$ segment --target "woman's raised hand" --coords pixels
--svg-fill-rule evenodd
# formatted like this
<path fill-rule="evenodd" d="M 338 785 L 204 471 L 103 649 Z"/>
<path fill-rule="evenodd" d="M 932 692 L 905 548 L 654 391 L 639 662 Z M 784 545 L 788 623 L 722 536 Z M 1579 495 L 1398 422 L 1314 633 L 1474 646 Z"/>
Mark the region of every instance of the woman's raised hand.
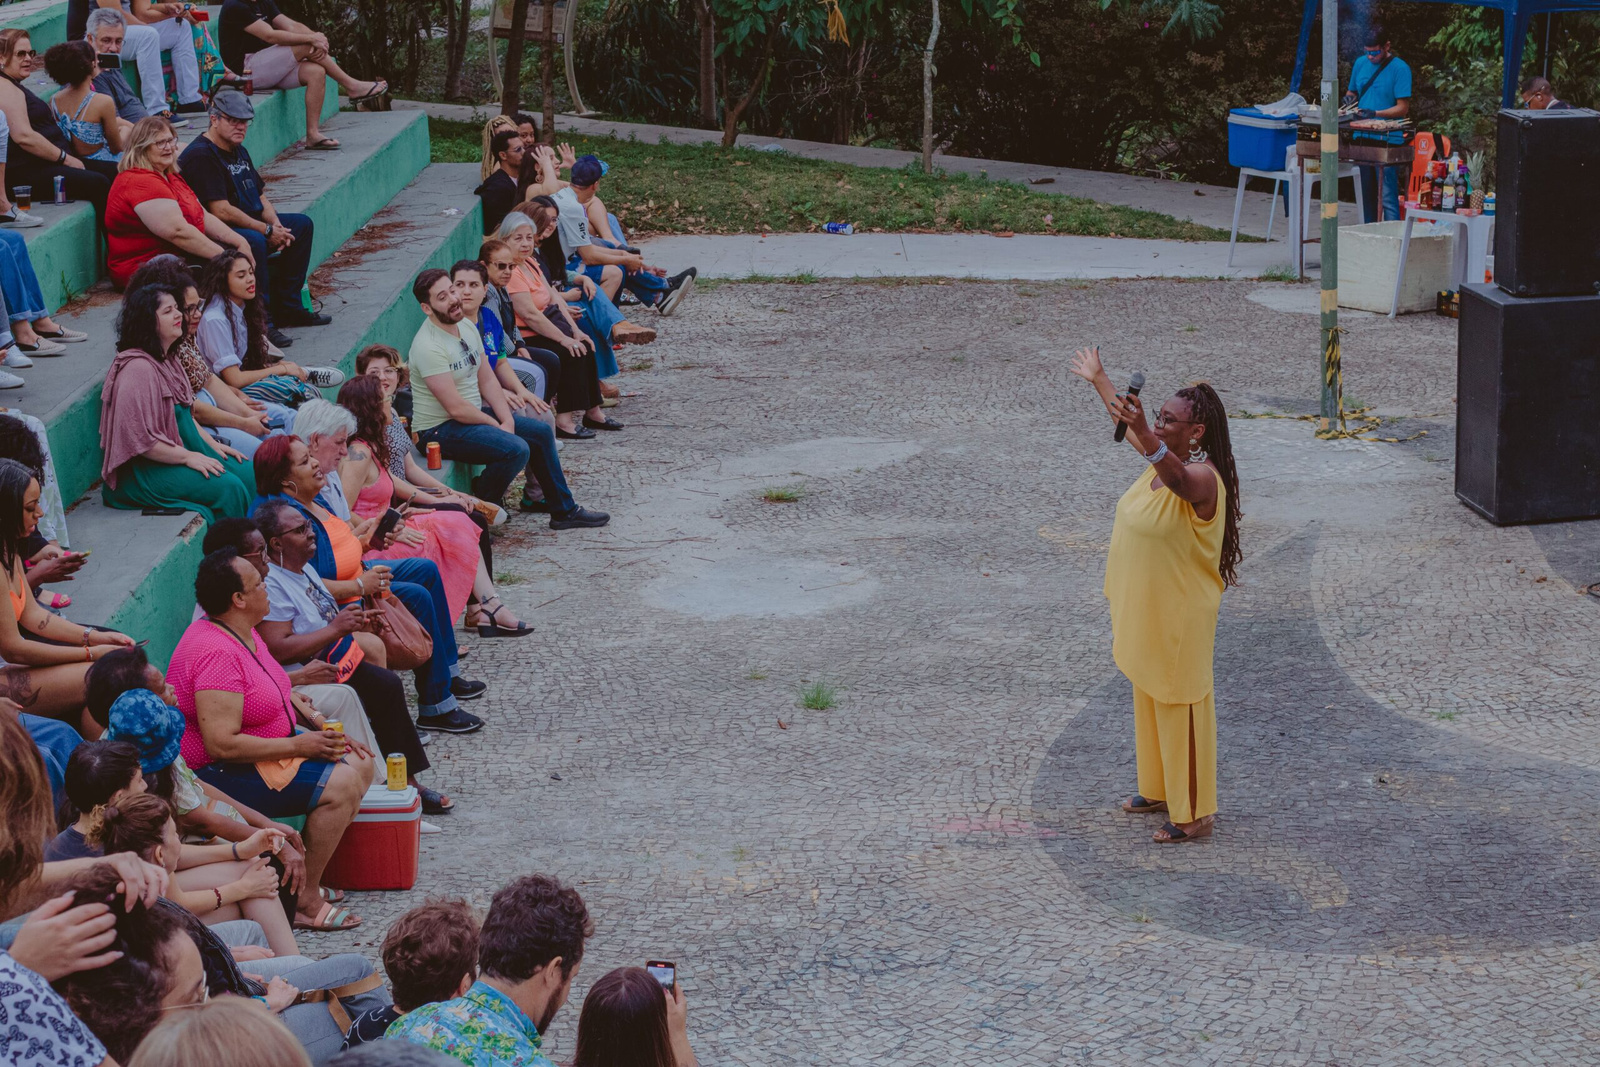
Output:
<path fill-rule="evenodd" d="M 1097 346 L 1078 349 L 1070 362 L 1070 369 L 1073 373 L 1086 380 L 1092 382 L 1105 373 Z"/>

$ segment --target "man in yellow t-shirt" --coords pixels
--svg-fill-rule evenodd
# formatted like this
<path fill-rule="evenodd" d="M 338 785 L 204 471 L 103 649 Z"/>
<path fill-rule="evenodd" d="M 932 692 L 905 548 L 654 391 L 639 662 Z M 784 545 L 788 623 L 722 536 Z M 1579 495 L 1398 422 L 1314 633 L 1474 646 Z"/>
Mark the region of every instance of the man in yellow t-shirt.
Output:
<path fill-rule="evenodd" d="M 430 269 L 418 274 L 412 289 L 425 318 L 412 343 L 408 358 L 413 395 L 413 426 L 423 446 L 437 442 L 445 459 L 484 466 L 483 472 L 472 482 L 472 493 L 483 500 L 499 504 L 519 469 L 526 469 L 528 482 L 542 487 L 544 500 L 536 503 L 524 493 L 522 511 L 550 511 L 550 527 L 555 530 L 605 526 L 610 515 L 578 506 L 573 498 L 563 474 L 551 425 L 512 411 L 488 361 L 476 326 L 464 320 L 464 309 L 451 277 L 444 270 Z"/>

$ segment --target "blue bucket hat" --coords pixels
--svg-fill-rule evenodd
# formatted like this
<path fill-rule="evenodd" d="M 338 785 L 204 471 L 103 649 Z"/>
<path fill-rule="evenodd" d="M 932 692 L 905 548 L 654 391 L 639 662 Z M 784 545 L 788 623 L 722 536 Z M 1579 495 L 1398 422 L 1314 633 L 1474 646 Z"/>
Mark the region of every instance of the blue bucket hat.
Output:
<path fill-rule="evenodd" d="M 610 171 L 608 165 L 597 157 L 591 154 L 587 154 L 575 160 L 571 170 L 571 183 L 576 186 L 587 187 L 593 185 Z"/>
<path fill-rule="evenodd" d="M 139 750 L 141 770 L 147 774 L 155 773 L 171 765 L 177 757 L 185 727 L 185 718 L 178 709 L 167 705 L 152 691 L 142 688 L 129 690 L 120 695 L 111 706 L 108 717 L 108 728 L 104 736 L 108 740 L 121 740 L 132 744 Z"/>

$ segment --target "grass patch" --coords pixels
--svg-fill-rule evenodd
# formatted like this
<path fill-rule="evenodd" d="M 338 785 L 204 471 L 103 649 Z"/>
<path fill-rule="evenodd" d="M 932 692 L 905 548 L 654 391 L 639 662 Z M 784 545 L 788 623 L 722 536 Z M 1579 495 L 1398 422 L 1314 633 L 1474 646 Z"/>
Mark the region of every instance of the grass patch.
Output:
<path fill-rule="evenodd" d="M 810 684 L 801 689 L 799 695 L 799 706 L 809 710 L 827 711 L 837 705 L 837 688 L 825 682 L 819 681 Z"/>
<path fill-rule="evenodd" d="M 1023 185 L 961 174 L 924 174 L 915 169 L 867 168 L 745 148 L 723 149 L 715 145 L 654 144 L 608 137 L 563 136 L 579 154 L 594 152 L 611 166 L 600 195 L 629 230 L 641 234 L 814 232 L 830 221 L 849 221 L 865 232 L 1011 232 L 1214 241 L 1228 240 L 1228 232 L 1157 213 L 1066 196 L 1033 194 Z M 430 118 L 433 162 L 480 162 L 482 153 L 481 123 Z"/>
<path fill-rule="evenodd" d="M 771 487 L 763 491 L 761 498 L 765 503 L 787 503 L 798 502 L 804 495 L 804 488 L 797 486 Z"/>
<path fill-rule="evenodd" d="M 1295 283 L 1301 280 L 1290 265 L 1269 267 L 1258 276 L 1258 280 L 1264 281 Z"/>
<path fill-rule="evenodd" d="M 641 359 L 627 365 L 625 369 L 631 372 L 641 372 L 651 369 L 654 365 L 654 361 L 650 359 Z"/>
<path fill-rule="evenodd" d="M 759 668 L 753 668 L 746 673 L 746 678 L 755 681 L 759 681 L 767 679 L 769 675 L 767 671 Z"/>
<path fill-rule="evenodd" d="M 524 576 L 508 572 L 496 575 L 494 579 L 497 586 L 509 586 L 522 584 L 527 580 Z"/>

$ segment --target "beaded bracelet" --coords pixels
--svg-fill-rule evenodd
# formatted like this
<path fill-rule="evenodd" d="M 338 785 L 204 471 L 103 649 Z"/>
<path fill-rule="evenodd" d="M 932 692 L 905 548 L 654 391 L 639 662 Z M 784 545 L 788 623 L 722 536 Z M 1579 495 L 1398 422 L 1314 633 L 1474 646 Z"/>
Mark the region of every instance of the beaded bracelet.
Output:
<path fill-rule="evenodd" d="M 1145 457 L 1148 463 L 1155 464 L 1165 458 L 1169 451 L 1167 446 L 1163 441 L 1155 452 Z"/>

